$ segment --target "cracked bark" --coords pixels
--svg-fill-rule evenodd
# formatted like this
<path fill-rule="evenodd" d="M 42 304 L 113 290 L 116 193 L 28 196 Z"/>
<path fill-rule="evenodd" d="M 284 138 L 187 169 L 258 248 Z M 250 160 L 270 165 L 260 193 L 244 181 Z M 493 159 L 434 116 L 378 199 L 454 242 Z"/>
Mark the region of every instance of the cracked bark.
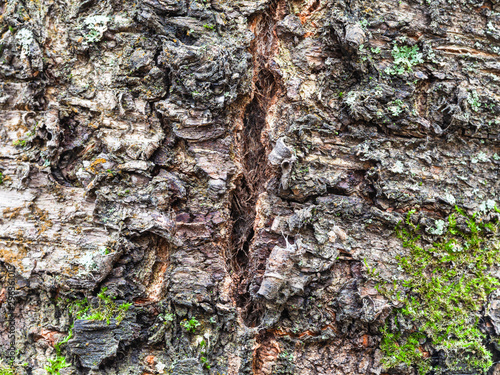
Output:
<path fill-rule="evenodd" d="M 0 213 L 0 358 L 7 360 L 9 318 L 14 318 L 17 351 L 12 365 L 17 374 L 41 374 L 56 354 L 55 346 L 75 324 L 75 336 L 61 348 L 70 365 L 60 374 L 382 374 L 379 328 L 393 311 L 394 303 L 378 293 L 363 261 L 376 268 L 385 280 L 402 277 L 395 258 L 404 250 L 394 234 L 394 226 L 410 209 L 420 209 L 422 225 L 429 226 L 452 211 L 455 203 L 473 212 L 485 201 L 498 200 L 499 182 L 499 3 L 479 0 L 337 1 L 330 0 L 180 1 L 165 0 L 40 2 L 0 1 Z M 134 304 L 121 325 L 74 319 L 66 302 L 87 298 L 94 305 L 103 286 L 120 301 Z M 479 316 L 489 340 L 498 338 L 499 295 L 493 294 Z M 394 47 L 418 47 L 414 62 L 402 62 Z M 181 324 L 195 316 L 201 325 L 189 333 Z M 9 289 L 9 267 L 15 267 L 15 290 Z M 415 369 L 401 366 L 390 373 L 411 374 Z M 444 355 L 431 348 L 431 356 Z"/>

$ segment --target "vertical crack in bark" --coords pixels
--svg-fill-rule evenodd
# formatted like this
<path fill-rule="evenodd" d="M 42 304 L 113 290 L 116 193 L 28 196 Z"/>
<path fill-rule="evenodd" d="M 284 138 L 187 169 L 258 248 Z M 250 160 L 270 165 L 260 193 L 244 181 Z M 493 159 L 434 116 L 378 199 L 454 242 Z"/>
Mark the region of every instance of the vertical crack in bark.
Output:
<path fill-rule="evenodd" d="M 251 248 L 254 235 L 254 225 L 258 196 L 265 190 L 265 186 L 270 176 L 266 170 L 267 163 L 268 145 L 264 138 L 267 126 L 267 114 L 270 107 L 280 96 L 282 88 L 279 74 L 274 69 L 273 57 L 278 49 L 276 31 L 276 23 L 285 16 L 286 4 L 285 0 L 272 1 L 267 12 L 256 15 L 249 20 L 249 26 L 256 36 L 251 45 L 254 67 L 253 90 L 249 101 L 244 111 L 243 128 L 239 136 L 239 156 L 241 163 L 241 176 L 233 193 L 231 208 L 233 227 L 231 239 L 232 259 L 231 266 L 235 275 L 237 288 L 236 293 L 236 298 L 238 306 L 243 309 L 243 313 L 246 324 L 255 326 L 260 318 L 260 313 L 251 304 L 248 287 L 258 265 L 252 262 Z"/>

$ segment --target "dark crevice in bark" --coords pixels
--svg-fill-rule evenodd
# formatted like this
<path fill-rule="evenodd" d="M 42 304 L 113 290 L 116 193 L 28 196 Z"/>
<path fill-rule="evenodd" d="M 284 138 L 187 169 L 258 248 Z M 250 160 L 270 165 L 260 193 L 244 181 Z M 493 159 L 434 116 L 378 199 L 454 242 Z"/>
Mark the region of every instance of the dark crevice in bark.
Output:
<path fill-rule="evenodd" d="M 262 131 L 265 125 L 265 114 L 264 110 L 257 100 L 257 95 L 248 106 L 245 113 L 244 126 L 242 137 L 241 151 L 242 155 L 242 176 L 234 193 L 232 205 L 233 233 L 233 243 L 236 255 L 243 263 L 238 262 L 239 269 L 246 265 L 245 260 L 249 257 L 245 252 L 245 246 L 247 251 L 253 235 L 253 224 L 255 217 L 255 206 L 258 195 L 263 189 L 263 185 L 265 182 L 264 170 L 266 162 L 266 153 L 264 145 L 260 141 Z"/>
<path fill-rule="evenodd" d="M 252 266 L 249 262 L 249 252 L 254 234 L 253 227 L 256 215 L 256 205 L 259 194 L 263 191 L 266 180 L 265 171 L 266 163 L 266 150 L 261 141 L 261 137 L 265 124 L 265 109 L 259 101 L 258 91 L 246 109 L 245 114 L 241 148 L 242 158 L 242 176 L 234 192 L 232 203 L 232 211 L 233 229 L 231 241 L 233 252 L 233 266 L 238 275 L 240 283 L 237 293 L 237 304 L 245 309 L 249 309 L 250 297 L 248 290 L 248 281 L 252 274 Z M 256 90 L 259 90 L 260 84 L 256 84 Z"/>
<path fill-rule="evenodd" d="M 239 150 L 242 170 L 240 178 L 233 193 L 231 204 L 231 216 L 233 227 L 230 243 L 231 249 L 231 267 L 235 275 L 237 305 L 243 309 L 243 318 L 248 326 L 258 326 L 261 315 L 260 309 L 252 302 L 249 290 L 249 285 L 258 269 L 262 269 L 262 257 L 251 253 L 254 236 L 254 224 L 256 216 L 256 207 L 259 195 L 265 191 L 266 184 L 270 177 L 267 173 L 267 156 L 269 152 L 266 148 L 265 135 L 268 111 L 270 107 L 282 93 L 282 89 L 279 75 L 272 68 L 273 64 L 272 57 L 277 52 L 276 23 L 285 16 L 286 2 L 282 1 L 273 1 L 268 11 L 256 15 L 249 20 L 250 29 L 254 32 L 255 38 L 251 46 L 254 64 L 254 73 L 253 90 L 250 102 L 246 105 L 243 121 L 243 128 L 240 134 L 240 141 Z"/>

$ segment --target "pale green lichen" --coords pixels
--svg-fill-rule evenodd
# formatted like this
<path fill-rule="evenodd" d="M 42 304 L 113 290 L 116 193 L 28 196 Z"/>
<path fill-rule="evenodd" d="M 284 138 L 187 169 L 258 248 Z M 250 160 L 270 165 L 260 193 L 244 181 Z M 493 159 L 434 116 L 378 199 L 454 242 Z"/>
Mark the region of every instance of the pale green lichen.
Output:
<path fill-rule="evenodd" d="M 388 108 L 394 118 L 398 116 L 404 111 L 403 108 L 403 101 L 399 99 L 395 100 L 394 100 Z"/>
<path fill-rule="evenodd" d="M 435 223 L 435 228 L 429 228 L 428 231 L 430 234 L 437 235 L 442 235 L 444 234 L 445 226 L 445 222 L 442 220 L 436 220 Z"/>
<path fill-rule="evenodd" d="M 472 156 L 471 158 L 471 162 L 475 164 L 479 162 L 490 162 L 490 160 L 486 154 L 482 151 L 480 151 L 476 156 Z"/>
<path fill-rule="evenodd" d="M 476 91 L 470 91 L 467 98 L 468 103 L 470 104 L 473 111 L 477 112 L 481 106 L 478 95 Z"/>
<path fill-rule="evenodd" d="M 16 40 L 20 46 L 21 48 L 21 58 L 25 58 L 25 57 L 30 55 L 30 48 L 34 43 L 35 41 L 33 33 L 28 29 L 20 29 L 16 35 Z"/>
<path fill-rule="evenodd" d="M 450 193 L 446 193 L 444 196 L 444 200 L 451 205 L 455 205 L 456 201 L 455 197 Z"/>
<path fill-rule="evenodd" d="M 109 21 L 109 17 L 101 15 L 94 15 L 86 18 L 83 22 L 88 31 L 84 36 L 85 40 L 89 43 L 95 43 L 100 41 L 107 30 L 108 29 L 107 25 Z"/>
<path fill-rule="evenodd" d="M 384 73 L 394 75 L 399 75 L 404 73 L 413 71 L 413 67 L 419 64 L 424 62 L 423 58 L 423 54 L 419 52 L 419 48 L 416 45 L 412 47 L 404 45 L 402 46 L 395 44 L 392 49 L 391 53 L 394 59 L 394 63 L 392 67 L 387 67 Z"/>
<path fill-rule="evenodd" d="M 352 107 L 356 104 L 359 95 L 358 92 L 352 91 L 346 95 L 344 102 L 352 109 Z"/>
<path fill-rule="evenodd" d="M 396 161 L 393 167 L 391 168 L 392 172 L 397 173 L 403 173 L 404 171 L 404 164 L 400 161 Z"/>
<path fill-rule="evenodd" d="M 87 274 L 92 271 L 97 270 L 99 266 L 98 265 L 97 260 L 101 258 L 104 252 L 100 249 L 95 250 L 97 251 L 89 251 L 84 254 L 81 258 L 79 258 L 78 262 L 83 268 L 83 269 L 79 271 L 79 276 L 86 274 Z"/>
<path fill-rule="evenodd" d="M 479 210 L 484 213 L 485 213 L 494 209 L 496 205 L 496 203 L 495 201 L 490 199 L 490 200 L 483 201 L 479 207 Z"/>

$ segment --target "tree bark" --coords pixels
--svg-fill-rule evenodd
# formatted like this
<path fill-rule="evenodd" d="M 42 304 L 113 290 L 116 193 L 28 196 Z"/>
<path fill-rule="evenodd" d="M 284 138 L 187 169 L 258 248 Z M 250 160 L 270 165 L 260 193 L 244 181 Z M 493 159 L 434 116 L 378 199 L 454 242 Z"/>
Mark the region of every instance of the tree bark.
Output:
<path fill-rule="evenodd" d="M 394 323 L 402 304 L 379 290 L 380 285 L 406 279 L 398 259 L 410 251 L 396 235 L 395 227 L 412 209 L 429 245 L 433 234 L 458 206 L 471 214 L 498 206 L 500 153 L 500 3 L 496 0 L 232 0 L 101 0 L 0 0 L 0 336 L 2 365 L 17 374 L 354 374 L 417 374 L 414 364 L 386 365 L 381 328 Z M 492 291 L 473 315 L 495 362 L 499 358 L 500 294 Z M 454 352 L 423 340 L 419 349 L 438 371 L 447 371 Z M 399 324 L 401 335 L 419 328 L 417 323 Z M 484 273 L 498 276 L 497 260 Z M 50 362 L 59 358 L 69 365 L 60 369 Z M 445 266 L 462 270 L 452 262 Z M 13 324 L 16 335 L 8 336 Z"/>

